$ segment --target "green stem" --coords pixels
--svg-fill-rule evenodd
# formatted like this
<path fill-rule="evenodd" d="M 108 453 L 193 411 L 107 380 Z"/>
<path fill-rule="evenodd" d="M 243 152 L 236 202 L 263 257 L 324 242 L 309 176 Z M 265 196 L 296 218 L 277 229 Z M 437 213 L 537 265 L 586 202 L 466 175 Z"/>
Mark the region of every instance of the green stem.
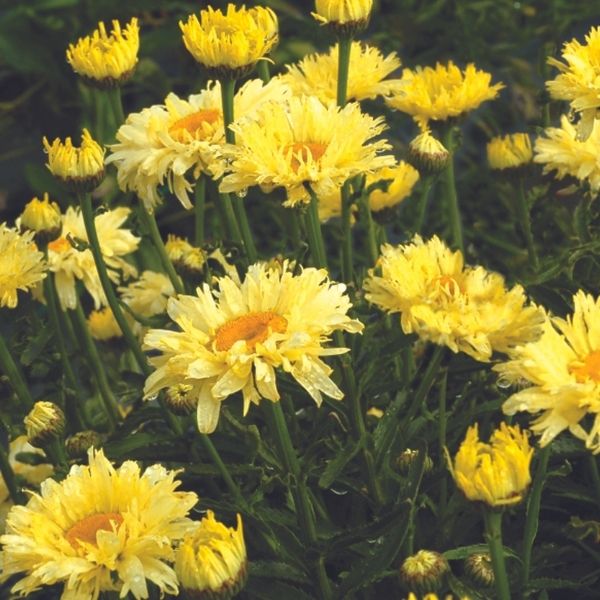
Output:
<path fill-rule="evenodd" d="M 327 261 L 318 210 L 318 200 L 314 192 L 310 186 L 307 186 L 311 199 L 305 215 L 305 225 L 309 240 L 309 244 L 314 266 L 321 268 L 327 268 Z"/>
<path fill-rule="evenodd" d="M 119 421 L 120 415 L 118 404 L 110 387 L 105 370 L 94 341 L 88 329 L 86 318 L 78 299 L 76 306 L 73 312 L 79 333 L 80 338 L 97 382 L 104 409 L 109 422 L 110 430 L 114 430 Z"/>
<path fill-rule="evenodd" d="M 257 250 L 255 245 L 253 236 L 250 227 L 246 212 L 243 198 L 234 195 L 233 200 L 233 207 L 241 232 L 242 238 L 246 252 L 247 257 L 250 264 L 257 262 L 258 258 Z"/>
<path fill-rule="evenodd" d="M 595 496 L 599 507 L 600 507 L 600 473 L 598 467 L 597 460 L 597 456 L 593 454 L 589 453 L 587 457 L 590 475 L 592 480 L 594 491 Z"/>
<path fill-rule="evenodd" d="M 537 533 L 539 524 L 539 518 L 542 492 L 546 477 L 550 454 L 550 444 L 543 448 L 539 454 L 539 460 L 532 487 L 527 504 L 527 508 L 522 551 L 521 589 L 525 591 L 528 586 L 531 566 L 532 550 Z"/>
<path fill-rule="evenodd" d="M 379 257 L 379 248 L 377 236 L 377 226 L 373 218 L 370 206 L 370 198 L 368 194 L 363 194 L 363 200 L 364 214 L 366 222 L 369 254 L 371 264 L 374 265 Z"/>
<path fill-rule="evenodd" d="M 100 281 L 109 305 L 124 336 L 135 357 L 139 367 L 146 376 L 150 374 L 151 370 L 148 364 L 145 356 L 122 311 L 116 294 L 112 282 L 109 277 L 103 257 L 95 225 L 91 196 L 88 192 L 79 195 L 79 200 L 81 205 L 83 218 L 88 239 L 98 273 Z"/>
<path fill-rule="evenodd" d="M 142 203 L 141 209 L 138 214 L 141 216 L 148 231 L 153 244 L 159 256 L 161 263 L 167 274 L 177 294 L 183 294 L 184 290 L 183 283 L 177 274 L 173 265 L 167 254 L 154 213 L 150 213 Z"/>
<path fill-rule="evenodd" d="M 464 247 L 461 216 L 458 201 L 456 190 L 454 168 L 454 135 L 452 126 L 447 126 L 443 140 L 444 145 L 450 153 L 450 155 L 447 166 L 444 172 L 445 192 L 448 213 L 454 246 L 464 254 Z"/>
<path fill-rule="evenodd" d="M 53 274 L 49 272 L 44 282 L 44 295 L 46 300 L 50 322 L 54 332 L 59 349 L 59 352 L 64 374 L 76 397 L 74 403 L 72 394 L 66 394 L 68 401 L 68 407 L 67 412 L 75 421 L 75 426 L 77 430 L 85 429 L 85 425 L 81 407 L 79 403 L 84 401 L 85 396 L 74 373 L 70 363 L 63 331 L 60 324 L 57 305 L 57 300 Z"/>
<path fill-rule="evenodd" d="M 14 360 L 1 332 L 0 334 L 0 368 L 8 378 L 13 389 L 17 395 L 22 405 L 23 409 L 27 411 L 31 409 L 33 405 L 33 400 L 30 393 L 24 378 L 19 367 Z"/>
<path fill-rule="evenodd" d="M 518 222 L 526 241 L 529 261 L 531 267 L 534 271 L 538 271 L 539 262 L 532 233 L 531 224 L 530 212 L 525 191 L 525 186 L 523 177 L 519 177 L 518 188 L 518 196 L 516 202 L 517 214 Z"/>
<path fill-rule="evenodd" d="M 418 214 L 414 229 L 416 233 L 422 233 L 423 226 L 425 221 L 429 200 L 429 195 L 432 185 L 434 179 L 430 176 L 425 176 L 422 183 L 421 194 L 419 198 L 418 209 Z"/>
<path fill-rule="evenodd" d="M 350 59 L 350 55 L 352 43 L 352 35 L 340 35 L 338 41 L 338 66 L 337 89 L 337 104 L 341 107 L 345 106 L 347 99 L 347 93 Z"/>
<path fill-rule="evenodd" d="M 502 512 L 498 512 L 490 508 L 484 508 L 484 515 L 486 531 L 486 536 L 491 556 L 495 580 L 496 594 L 497 600 L 510 600 L 511 596 L 504 555 L 501 526 L 502 526 Z"/>
<path fill-rule="evenodd" d="M 195 237 L 194 237 L 196 246 L 201 246 L 204 242 L 205 217 L 206 201 L 206 176 L 201 174 L 196 183 L 195 190 L 195 203 L 194 207 L 195 221 Z"/>
<path fill-rule="evenodd" d="M 263 59 L 258 61 L 256 66 L 257 72 L 260 78 L 263 82 L 265 84 L 269 83 L 270 79 L 271 79 L 268 61 Z"/>
<path fill-rule="evenodd" d="M 444 456 L 444 451 L 446 447 L 447 433 L 447 382 L 448 374 L 446 370 L 441 377 L 439 392 L 438 438 L 438 443 L 440 456 Z M 446 471 L 443 471 L 440 477 L 439 519 L 442 525 L 445 521 L 445 515 L 447 503 L 447 484 Z"/>
<path fill-rule="evenodd" d="M 413 400 L 405 417 L 405 422 L 410 423 L 421 407 L 437 375 L 444 356 L 446 347 L 442 346 L 436 345 L 434 351 L 419 385 L 414 395 Z"/>
<path fill-rule="evenodd" d="M 25 503 L 25 495 L 20 490 L 16 482 L 15 476 L 7 454 L 3 445 L 0 442 L 0 473 L 1 473 L 11 498 L 15 504 L 20 504 Z"/>
<path fill-rule="evenodd" d="M 342 278 L 344 282 L 349 282 L 353 280 L 353 256 L 352 223 L 350 186 L 350 182 L 346 180 L 341 189 L 341 206 L 342 212 L 341 216 L 342 224 Z"/>
<path fill-rule="evenodd" d="M 125 118 L 123 109 L 121 92 L 121 88 L 118 86 L 108 91 L 109 98 L 115 124 L 117 129 L 125 122 Z M 116 133 L 116 131 L 112 134 Z"/>

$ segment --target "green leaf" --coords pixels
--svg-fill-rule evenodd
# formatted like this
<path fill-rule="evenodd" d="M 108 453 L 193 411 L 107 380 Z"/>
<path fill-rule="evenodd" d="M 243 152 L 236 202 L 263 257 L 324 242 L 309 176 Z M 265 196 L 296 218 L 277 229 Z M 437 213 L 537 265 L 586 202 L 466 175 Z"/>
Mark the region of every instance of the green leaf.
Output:
<path fill-rule="evenodd" d="M 344 469 L 347 464 L 355 457 L 364 445 L 362 440 L 358 442 L 351 442 L 341 451 L 337 455 L 334 459 L 330 461 L 319 479 L 319 486 L 324 489 L 330 488 L 333 483 Z"/>

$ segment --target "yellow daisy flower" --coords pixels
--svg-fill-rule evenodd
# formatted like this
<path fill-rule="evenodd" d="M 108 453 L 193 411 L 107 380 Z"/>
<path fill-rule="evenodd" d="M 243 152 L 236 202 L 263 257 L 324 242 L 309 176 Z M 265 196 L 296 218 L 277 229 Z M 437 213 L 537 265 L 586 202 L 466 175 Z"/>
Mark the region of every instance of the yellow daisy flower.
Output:
<path fill-rule="evenodd" d="M 283 186 L 288 194 L 284 206 L 293 206 L 299 203 L 311 201 L 304 184 L 310 184 L 317 196 L 331 194 L 342 186 L 347 179 L 357 174 L 370 173 L 384 167 L 394 165 L 396 161 L 392 155 L 379 155 L 390 147 L 386 140 L 371 141 L 385 129 L 383 118 L 373 118 L 361 112 L 359 104 L 351 103 L 340 109 L 333 104 L 325 105 L 317 97 L 292 97 L 288 103 L 271 103 L 261 106 L 254 119 L 245 119 L 232 126 L 236 134 L 237 146 L 228 148 L 232 158 L 231 174 L 225 176 L 220 187 L 221 192 L 242 192 L 255 184 L 267 189 Z"/>
<path fill-rule="evenodd" d="M 98 310 L 93 310 L 89 315 L 87 319 L 88 327 L 93 338 L 100 341 L 107 341 L 111 339 L 122 337 L 122 332 L 118 324 L 110 307 L 105 307 Z"/>
<path fill-rule="evenodd" d="M 387 104 L 392 108 L 410 114 L 418 123 L 423 124 L 431 120 L 445 120 L 476 109 L 485 101 L 494 99 L 504 86 L 500 83 L 491 85 L 491 74 L 477 69 L 474 64 L 469 64 L 463 72 L 451 61 L 446 65 L 437 63 L 435 68 L 427 67 L 418 67 L 414 70 L 404 69 L 401 79 L 386 100 Z"/>
<path fill-rule="evenodd" d="M 351 304 L 345 293 L 345 285 L 330 282 L 325 271 L 307 267 L 298 275 L 292 275 L 285 262 L 282 268 L 268 268 L 263 264 L 252 265 L 241 284 L 226 276 L 215 280 L 219 291 L 213 291 L 205 284 L 197 289 L 197 296 L 181 296 L 169 299 L 167 312 L 181 331 L 152 329 L 144 339 L 145 349 L 161 351 L 161 356 L 149 358 L 156 371 L 146 380 L 145 397 L 152 397 L 162 389 L 184 383 L 193 387 L 191 391 L 198 399 L 197 414 L 199 431 L 210 434 L 217 426 L 221 402 L 235 392 L 242 391 L 245 415 L 251 403 L 258 404 L 262 397 L 275 402 L 280 398 L 276 383 L 276 369 L 281 368 L 292 375 L 320 406 L 323 394 L 339 400 L 344 395 L 330 378 L 331 369 L 320 357 L 345 353 L 347 348 L 323 347 L 335 329 L 358 334 L 363 328 L 361 323 L 346 316 Z"/>
<path fill-rule="evenodd" d="M 34 231 L 37 240 L 44 243 L 60 235 L 62 225 L 60 208 L 56 202 L 50 202 L 48 193 L 44 193 L 42 201 L 37 196 L 27 203 L 20 217 L 17 222 L 18 228 Z"/>
<path fill-rule="evenodd" d="M 146 270 L 141 274 L 139 278 L 128 285 L 118 288 L 123 302 L 129 306 L 135 314 L 145 317 L 152 317 L 166 312 L 167 304 L 169 298 L 176 294 L 170 279 L 163 273 Z"/>
<path fill-rule="evenodd" d="M 563 114 L 560 128 L 548 128 L 544 130 L 544 136 L 538 137 L 534 145 L 534 162 L 544 165 L 544 174 L 555 170 L 558 180 L 570 175 L 582 182 L 587 182 L 594 193 L 600 191 L 600 163 L 598 159 L 600 152 L 600 121 L 595 121 L 590 135 L 584 141 L 578 140 L 576 127 Z"/>
<path fill-rule="evenodd" d="M 72 466 L 67 477 L 59 483 L 50 478 L 43 482 L 40 494 L 33 494 L 26 506 L 13 506 L 7 518 L 7 533 L 0 537 L 3 548 L 5 575 L 24 574 L 12 589 L 13 593 L 28 594 L 44 586 L 64 583 L 63 597 L 96 600 L 100 592 L 116 591 L 124 598 L 128 593 L 136 599 L 148 598 L 148 580 L 156 585 L 162 593 L 178 595 L 178 580 L 170 564 L 174 559 L 173 543 L 182 538 L 192 524 L 187 515 L 197 501 L 196 493 L 175 491 L 180 484 L 175 479 L 176 473 L 156 463 L 142 472 L 138 464 L 127 460 L 116 470 L 100 451 L 89 450 L 89 466 Z"/>
<path fill-rule="evenodd" d="M 387 76 L 400 67 L 401 63 L 396 54 L 392 53 L 385 57 L 377 48 L 357 42 L 353 42 L 351 47 L 347 99 L 358 101 L 375 98 L 380 95 L 387 95 L 400 80 L 384 80 Z M 313 54 L 305 56 L 298 64 L 287 66 L 288 72 L 281 76 L 282 80 L 289 85 L 295 95 L 317 96 L 323 103 L 336 102 L 337 96 L 337 83 L 339 43 L 331 48 L 327 54 Z"/>
<path fill-rule="evenodd" d="M 529 135 L 525 133 L 518 133 L 494 138 L 487 144 L 487 158 L 491 169 L 499 170 L 514 169 L 529 164 L 533 158 L 533 152 Z"/>
<path fill-rule="evenodd" d="M 527 432 L 522 432 L 518 426 L 513 427 L 501 422 L 500 428 L 494 431 L 488 444 L 479 441 L 477 425 L 471 426 L 455 457 L 454 465 L 450 464 L 453 476 L 457 485 L 469 500 L 483 502 L 492 507 L 498 507 L 516 504 L 522 501 L 531 482 L 530 467 L 533 450 L 529 445 Z"/>
<path fill-rule="evenodd" d="M 44 150 L 48 155 L 48 161 L 47 166 L 53 175 L 69 187 L 79 192 L 91 191 L 97 187 L 104 177 L 104 155 L 105 151 L 92 137 L 88 130 L 84 128 L 82 134 L 82 142 L 80 147 L 74 147 L 70 137 L 67 137 L 64 143 L 58 138 L 54 139 L 51 145 L 45 136 L 43 140 Z"/>
<path fill-rule="evenodd" d="M 97 29 L 90 35 L 79 39 L 76 44 L 70 44 L 66 53 L 67 60 L 75 72 L 82 76 L 87 83 L 104 88 L 111 88 L 130 78 L 138 61 L 139 39 L 138 19 L 133 17 L 123 30 L 117 20 L 112 21 L 113 28 L 110 34 L 107 33 L 104 23 L 100 22 Z"/>
<path fill-rule="evenodd" d="M 539 445 L 546 446 L 560 433 L 567 429 L 576 437 L 585 441 L 587 447 L 595 453 L 600 452 L 600 328 L 600 300 L 579 291 L 574 297 L 574 313 L 565 319 L 555 317 L 546 319 L 541 338 L 537 341 L 518 347 L 507 362 L 493 367 L 503 379 L 520 385 L 524 382 L 531 385 L 515 393 L 503 404 L 503 412 L 508 415 L 526 411 L 538 416 L 531 426 L 532 431 L 541 436 Z M 588 413 L 593 419 L 590 430 L 586 431 L 581 423 Z"/>
<path fill-rule="evenodd" d="M 577 139 L 584 140 L 590 136 L 600 107 L 600 27 L 593 27 L 585 37 L 586 43 L 582 44 L 575 39 L 563 45 L 562 58 L 565 62 L 550 57 L 547 62 L 562 72 L 553 80 L 546 83 L 550 95 L 555 99 L 569 101 L 573 111 L 581 113 L 581 118 L 577 128 Z"/>
<path fill-rule="evenodd" d="M 18 290 L 28 291 L 46 277 L 47 266 L 42 253 L 38 251 L 37 247 L 33 241 L 34 232 L 30 231 L 21 233 L 3 223 L 0 223 L 0 307 L 16 308 L 18 301 Z"/>
<path fill-rule="evenodd" d="M 480 267 L 464 267 L 461 251 L 452 252 L 436 235 L 426 243 L 417 234 L 410 244 L 396 247 L 386 244 L 375 268 L 371 270 L 364 284 L 367 299 L 389 313 L 401 313 L 400 323 L 405 334 L 416 333 L 421 339 L 447 346 L 454 352 L 463 351 L 479 361 L 489 361 L 493 351 L 507 353 L 518 345 L 537 339 L 541 333 L 542 313 L 536 306 L 526 306 L 526 298 L 523 288 L 517 285 L 507 291 L 503 276 Z"/>
<path fill-rule="evenodd" d="M 96 310 L 107 303 L 91 250 L 87 249 L 80 250 L 74 247 L 69 239 L 89 242 L 80 208 L 69 207 L 63 217 L 62 236 L 48 244 L 48 263 L 50 271 L 55 272 L 55 283 L 62 310 L 74 309 L 77 303 L 76 279 L 80 279 L 93 299 Z M 108 268 L 109 277 L 116 284 L 120 283 L 121 275 L 125 278 L 136 276 L 136 268 L 123 258 L 137 249 L 140 239 L 127 229 L 121 227 L 131 212 L 129 208 L 120 207 L 95 215 L 95 223 L 103 256 Z"/>
<path fill-rule="evenodd" d="M 166 182 L 170 191 L 174 193 L 184 207 L 190 209 L 192 205 L 189 195 L 197 178 L 203 173 L 215 178 L 222 177 L 225 167 L 225 161 L 221 152 L 225 139 L 222 112 L 220 83 L 209 82 L 205 89 L 185 100 L 172 93 L 167 96 L 164 105 L 156 105 L 136 113 L 131 113 L 116 134 L 118 143 L 111 146 L 112 153 L 106 160 L 106 164 L 115 163 L 119 185 L 122 190 L 135 192 L 150 211 L 162 202 L 157 188 Z M 233 99 L 236 118 L 242 118 L 250 115 L 265 101 L 282 99 L 288 95 L 289 89 L 281 81 L 275 80 L 264 86 L 260 80 L 251 80 L 242 86 Z"/>
<path fill-rule="evenodd" d="M 396 167 L 387 167 L 367 176 L 366 183 L 367 187 L 381 180 L 391 180 L 386 191 L 379 189 L 372 191 L 369 198 L 370 208 L 373 212 L 378 212 L 387 208 L 393 207 L 400 203 L 410 195 L 416 183 L 419 179 L 419 174 L 417 170 L 409 164 L 401 160 Z"/>
<path fill-rule="evenodd" d="M 247 575 L 247 560 L 241 516 L 237 514 L 237 529 L 227 527 L 215 519 L 213 512 L 209 510 L 204 518 L 185 536 L 176 552 L 175 569 L 181 586 L 187 596 L 191 598 L 200 597 L 204 594 L 211 598 L 231 598 L 239 593 L 244 586 Z"/>
<path fill-rule="evenodd" d="M 173 263 L 176 269 L 179 272 L 188 276 L 198 275 L 202 270 L 207 259 L 207 254 L 200 248 L 192 246 L 188 241 L 183 238 L 170 234 L 165 245 L 166 252 L 169 258 Z"/>
<path fill-rule="evenodd" d="M 367 26 L 372 10 L 373 4 L 373 0 L 315 0 L 315 12 L 311 13 L 314 18 L 322 24 L 328 25 L 332 27 L 337 31 L 341 33 L 353 33 L 362 30 Z"/>
<path fill-rule="evenodd" d="M 245 6 L 237 7 L 229 2 L 225 15 L 221 10 L 208 7 L 200 11 L 200 19 L 195 15 L 189 15 L 187 22 L 179 22 L 185 46 L 195 60 L 208 70 L 212 76 L 218 78 L 222 76 L 238 78 L 246 74 L 257 61 L 265 57 L 278 42 L 278 23 L 276 15 L 270 8 L 256 7 L 246 9 Z"/>

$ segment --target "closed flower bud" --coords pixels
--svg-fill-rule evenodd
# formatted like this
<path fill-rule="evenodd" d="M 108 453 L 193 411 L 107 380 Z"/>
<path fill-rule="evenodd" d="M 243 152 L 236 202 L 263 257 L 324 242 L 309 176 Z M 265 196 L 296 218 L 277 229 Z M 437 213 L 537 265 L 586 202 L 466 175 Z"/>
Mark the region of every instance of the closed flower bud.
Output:
<path fill-rule="evenodd" d="M 183 416 L 189 415 L 196 410 L 198 399 L 197 394 L 192 394 L 193 387 L 188 384 L 178 384 L 168 388 L 165 395 L 165 403 L 169 409 L 175 414 Z"/>
<path fill-rule="evenodd" d="M 411 466 L 419 457 L 419 450 L 407 448 L 396 458 L 396 464 L 399 470 L 403 474 L 408 474 Z M 427 455 L 424 460 L 424 473 L 427 473 L 431 471 L 433 467 L 433 460 Z"/>
<path fill-rule="evenodd" d="M 494 583 L 495 578 L 492 564 L 491 557 L 488 553 L 478 553 L 470 555 L 466 560 L 464 564 L 466 572 L 473 581 L 475 583 L 487 587 L 491 587 Z"/>
<path fill-rule="evenodd" d="M 35 403 L 29 414 L 25 417 L 24 421 L 27 437 L 30 444 L 36 447 L 43 448 L 50 442 L 62 436 L 65 425 L 65 417 L 63 411 L 55 404 L 51 402 L 40 401 Z"/>
<path fill-rule="evenodd" d="M 60 209 L 57 203 L 49 201 L 48 193 L 44 193 L 42 201 L 35 196 L 26 206 L 19 220 L 21 230 L 29 230 L 34 232 L 34 236 L 37 242 L 41 244 L 45 244 L 59 237 L 62 227 L 62 222 Z"/>
<path fill-rule="evenodd" d="M 87 320 L 88 327 L 93 338 L 99 341 L 107 341 L 116 338 L 122 337 L 122 332 L 118 324 L 110 307 L 106 307 L 101 309 L 92 311 Z"/>
<path fill-rule="evenodd" d="M 496 170 L 512 170 L 521 169 L 533 161 L 533 152 L 529 135 L 525 133 L 517 133 L 501 137 L 494 137 L 487 145 L 487 157 L 490 168 Z"/>
<path fill-rule="evenodd" d="M 71 458 L 86 458 L 89 449 L 93 447 L 97 449 L 101 447 L 104 437 L 98 432 L 91 430 L 85 430 L 76 433 L 65 440 L 65 447 L 68 454 Z"/>
<path fill-rule="evenodd" d="M 104 177 L 104 149 L 92 137 L 87 129 L 83 129 L 81 147 L 74 147 L 69 136 L 63 143 L 58 137 L 50 144 L 45 136 L 43 142 L 45 150 L 48 155 L 48 161 L 47 166 L 54 176 L 75 192 L 89 192 L 96 188 Z"/>
<path fill-rule="evenodd" d="M 168 256 L 179 274 L 185 278 L 197 278 L 202 272 L 206 259 L 206 253 L 201 249 L 193 246 L 184 239 L 174 235 L 169 235 L 165 247 Z"/>
<path fill-rule="evenodd" d="M 215 519 L 213 512 L 209 510 L 206 517 L 185 537 L 176 552 L 175 568 L 183 593 L 188 600 L 230 600 L 244 588 L 247 576 L 247 559 L 243 533 L 241 515 L 237 515 L 237 529 L 227 527 Z"/>
<path fill-rule="evenodd" d="M 430 175 L 438 173 L 445 169 L 450 159 L 450 153 L 440 141 L 431 135 L 430 130 L 425 130 L 410 142 L 409 147 L 408 162 L 416 168 L 424 175 Z"/>
<path fill-rule="evenodd" d="M 425 594 L 435 592 L 442 586 L 446 575 L 449 571 L 449 565 L 446 559 L 440 554 L 433 551 L 422 550 L 404 560 L 400 570 L 400 579 L 407 589 L 418 593 Z"/>
<path fill-rule="evenodd" d="M 373 0 L 316 0 L 315 7 L 316 12 L 312 13 L 313 17 L 322 24 L 326 25 L 335 33 L 339 35 L 353 35 L 363 30 L 367 27 L 371 15 L 373 4 Z"/>

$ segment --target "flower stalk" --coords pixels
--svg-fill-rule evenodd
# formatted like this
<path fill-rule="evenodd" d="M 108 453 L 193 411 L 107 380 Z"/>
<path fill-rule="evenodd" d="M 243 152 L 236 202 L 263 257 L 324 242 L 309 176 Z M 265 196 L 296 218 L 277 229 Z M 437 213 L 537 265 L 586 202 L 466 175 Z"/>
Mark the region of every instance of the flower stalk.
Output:
<path fill-rule="evenodd" d="M 498 600 L 510 600 L 511 596 L 504 555 L 501 527 L 502 523 L 502 512 L 492 508 L 484 508 L 484 516 L 486 532 L 486 537 L 491 556 L 495 579 L 496 592 Z"/>
<path fill-rule="evenodd" d="M 29 390 L 21 372 L 18 366 L 15 362 L 2 334 L 0 332 L 0 366 L 2 370 L 8 378 L 14 391 L 17 395 L 25 410 L 29 410 L 33 405 L 33 400 Z"/>
<path fill-rule="evenodd" d="M 327 259 L 318 211 L 318 198 L 311 187 L 307 185 L 307 189 L 310 195 L 310 202 L 305 215 L 305 225 L 309 241 L 310 250 L 314 266 L 318 268 L 327 268 Z"/>
<path fill-rule="evenodd" d="M 539 263 L 538 257 L 532 233 L 530 211 L 525 190 L 525 186 L 523 177 L 519 177 L 518 186 L 518 194 L 516 202 L 517 215 L 518 221 L 526 242 L 528 252 L 529 264 L 534 271 L 538 271 Z"/>
<path fill-rule="evenodd" d="M 25 502 L 25 497 L 17 485 L 15 475 L 11 465 L 10 464 L 9 459 L 3 444 L 0 444 L 0 472 L 8 490 L 12 501 L 16 504 L 21 504 Z"/>
<path fill-rule="evenodd" d="M 205 217 L 206 205 L 206 176 L 201 175 L 199 179 L 197 180 L 195 188 L 195 202 L 194 206 L 195 224 L 195 234 L 194 238 L 196 246 L 201 246 L 204 242 Z"/>
<path fill-rule="evenodd" d="M 456 189 L 454 167 L 454 153 L 455 149 L 454 136 L 454 127 L 448 126 L 445 131 L 443 139 L 443 143 L 450 153 L 449 159 L 443 175 L 444 179 L 446 203 L 451 230 L 452 238 L 454 246 L 464 254 L 464 246 L 462 226 L 462 221 Z"/>

